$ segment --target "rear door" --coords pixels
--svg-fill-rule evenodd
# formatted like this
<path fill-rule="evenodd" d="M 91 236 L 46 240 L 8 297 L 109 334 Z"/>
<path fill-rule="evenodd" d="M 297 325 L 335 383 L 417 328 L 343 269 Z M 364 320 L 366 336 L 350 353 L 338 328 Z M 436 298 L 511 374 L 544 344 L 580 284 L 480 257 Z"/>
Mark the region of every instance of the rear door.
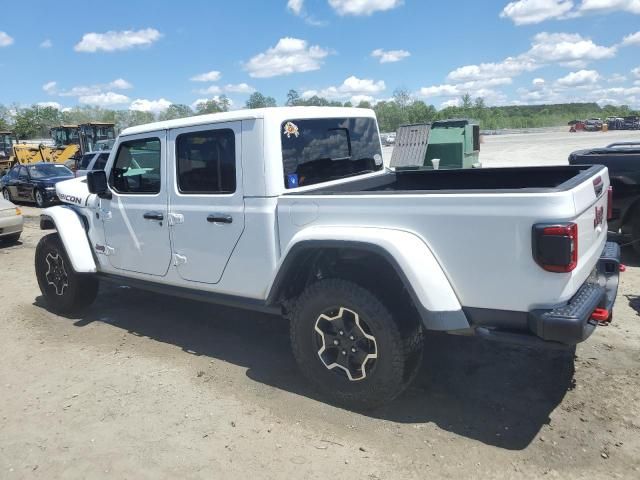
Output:
<path fill-rule="evenodd" d="M 242 189 L 241 142 L 241 121 L 178 129 L 170 132 L 168 145 L 172 177 L 170 199 L 171 238 L 175 265 L 180 276 L 187 281 L 210 284 L 218 283 L 222 277 L 226 265 L 244 229 L 244 199 Z"/>
<path fill-rule="evenodd" d="M 109 184 L 112 195 L 112 199 L 101 199 L 102 214 L 110 264 L 117 269 L 158 276 L 164 276 L 168 270 L 171 258 L 167 217 L 166 144 L 166 131 L 159 131 L 128 137 L 120 143 L 109 176 Z"/>

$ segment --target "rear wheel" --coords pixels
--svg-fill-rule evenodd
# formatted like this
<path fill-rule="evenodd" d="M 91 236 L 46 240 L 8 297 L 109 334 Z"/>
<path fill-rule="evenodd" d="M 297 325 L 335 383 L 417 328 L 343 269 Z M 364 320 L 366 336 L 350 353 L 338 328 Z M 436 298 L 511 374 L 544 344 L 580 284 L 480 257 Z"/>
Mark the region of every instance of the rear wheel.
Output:
<path fill-rule="evenodd" d="M 352 282 L 338 279 L 326 279 L 309 286 L 296 301 L 292 312 L 291 325 L 291 339 L 294 355 L 301 370 L 320 392 L 334 402 L 356 410 L 366 410 L 386 404 L 403 392 L 415 375 L 419 367 L 422 350 L 421 333 L 417 342 L 405 337 L 391 313 L 370 291 Z"/>
<path fill-rule="evenodd" d="M 53 312 L 65 314 L 75 313 L 89 306 L 96 298 L 99 285 L 98 279 L 93 274 L 83 274 L 75 272 L 62 243 L 57 233 L 52 233 L 42 238 L 36 247 L 35 263 L 36 275 L 40 289 L 48 305 Z"/>

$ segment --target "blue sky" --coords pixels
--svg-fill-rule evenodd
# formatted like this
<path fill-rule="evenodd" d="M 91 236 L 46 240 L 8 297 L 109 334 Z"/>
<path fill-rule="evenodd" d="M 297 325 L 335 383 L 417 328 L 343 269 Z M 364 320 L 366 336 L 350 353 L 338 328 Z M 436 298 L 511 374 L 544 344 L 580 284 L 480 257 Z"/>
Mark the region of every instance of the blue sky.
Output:
<path fill-rule="evenodd" d="M 79 104 L 158 111 L 172 103 L 190 104 L 226 93 L 237 109 L 254 89 L 276 98 L 281 105 L 291 87 L 306 95 L 317 94 L 341 101 L 366 99 L 372 101 L 388 99 L 397 87 L 406 88 L 418 98 L 439 107 L 456 103 L 463 92 L 484 97 L 489 104 L 520 104 L 574 101 L 595 101 L 640 107 L 640 0 L 459 0 L 455 2 L 406 0 L 241 0 L 232 2 L 196 0 L 168 1 L 113 0 L 97 2 L 69 0 L 59 3 L 26 0 L 5 3 L 0 21 L 0 103 L 49 103 L 68 108 Z"/>

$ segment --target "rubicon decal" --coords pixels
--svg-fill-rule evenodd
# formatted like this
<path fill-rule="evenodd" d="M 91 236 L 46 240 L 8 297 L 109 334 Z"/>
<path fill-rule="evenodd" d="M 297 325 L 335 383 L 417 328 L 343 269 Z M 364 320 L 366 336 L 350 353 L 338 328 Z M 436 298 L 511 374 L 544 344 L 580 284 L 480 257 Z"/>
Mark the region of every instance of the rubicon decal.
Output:
<path fill-rule="evenodd" d="M 80 205 L 82 204 L 82 200 L 81 198 L 76 196 L 59 193 L 58 195 L 59 199 L 66 202 L 73 203 Z"/>

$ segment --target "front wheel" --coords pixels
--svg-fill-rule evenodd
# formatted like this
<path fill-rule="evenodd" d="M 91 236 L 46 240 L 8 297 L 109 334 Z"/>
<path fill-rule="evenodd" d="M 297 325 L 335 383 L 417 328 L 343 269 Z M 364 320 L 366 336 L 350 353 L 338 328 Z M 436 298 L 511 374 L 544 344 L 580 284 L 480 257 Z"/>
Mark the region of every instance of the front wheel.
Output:
<path fill-rule="evenodd" d="M 83 274 L 75 272 L 58 234 L 53 233 L 43 237 L 37 245 L 35 257 L 35 267 L 37 279 L 40 289 L 49 307 L 56 313 L 67 314 L 78 312 L 87 307 L 94 301 L 97 295 L 99 284 L 98 279 L 93 274 Z"/>
<path fill-rule="evenodd" d="M 8 188 L 4 188 L 2 191 L 3 198 L 8 201 L 10 202 L 12 201 L 11 194 Z"/>
<path fill-rule="evenodd" d="M 34 199 L 36 204 L 38 208 L 43 208 L 46 206 L 46 202 L 44 198 L 44 196 L 41 190 L 37 189 L 34 192 Z"/>
<path fill-rule="evenodd" d="M 378 407 L 391 401 L 403 392 L 415 375 L 422 355 L 422 342 L 413 342 L 404 334 L 391 313 L 372 292 L 352 282 L 338 279 L 326 279 L 309 286 L 296 301 L 292 312 L 291 325 L 291 339 L 294 355 L 301 370 L 320 392 L 334 402 L 356 410 L 366 410 Z M 417 338 L 422 339 L 420 332 L 414 332 Z"/>

